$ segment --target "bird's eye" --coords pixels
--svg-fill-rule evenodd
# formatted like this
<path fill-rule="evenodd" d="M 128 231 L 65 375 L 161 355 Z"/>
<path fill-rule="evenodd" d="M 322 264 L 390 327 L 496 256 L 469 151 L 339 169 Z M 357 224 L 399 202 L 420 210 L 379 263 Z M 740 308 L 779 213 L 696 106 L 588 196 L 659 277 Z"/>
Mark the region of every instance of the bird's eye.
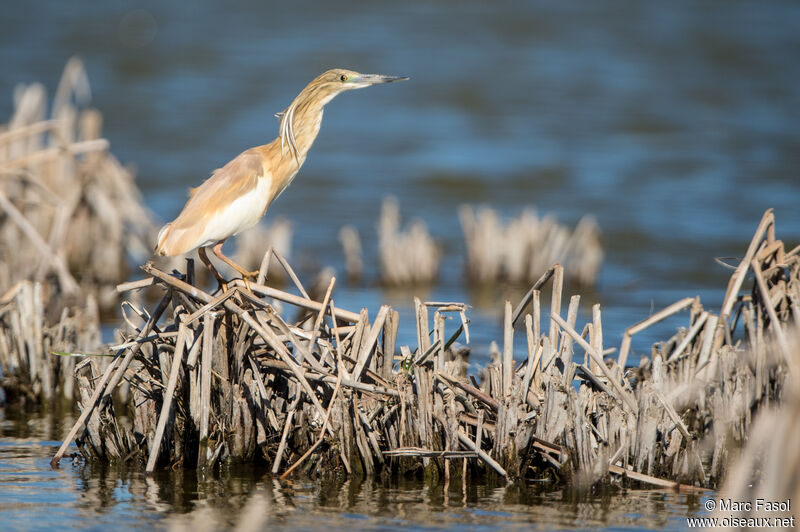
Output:
<path fill-rule="evenodd" d="M 348 78 L 347 75 L 343 74 L 340 76 L 340 80 L 343 82 L 346 82 Z"/>

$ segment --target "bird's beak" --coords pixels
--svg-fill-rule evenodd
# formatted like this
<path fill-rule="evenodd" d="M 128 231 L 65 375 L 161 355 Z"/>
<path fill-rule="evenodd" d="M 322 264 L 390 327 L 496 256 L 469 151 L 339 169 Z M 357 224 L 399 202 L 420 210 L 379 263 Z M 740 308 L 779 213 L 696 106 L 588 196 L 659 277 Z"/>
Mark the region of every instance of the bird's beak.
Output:
<path fill-rule="evenodd" d="M 362 83 L 366 85 L 372 85 L 377 84 L 388 83 L 398 81 L 408 80 L 408 77 L 394 76 L 390 76 L 374 74 L 361 74 L 354 81 L 357 83 Z"/>

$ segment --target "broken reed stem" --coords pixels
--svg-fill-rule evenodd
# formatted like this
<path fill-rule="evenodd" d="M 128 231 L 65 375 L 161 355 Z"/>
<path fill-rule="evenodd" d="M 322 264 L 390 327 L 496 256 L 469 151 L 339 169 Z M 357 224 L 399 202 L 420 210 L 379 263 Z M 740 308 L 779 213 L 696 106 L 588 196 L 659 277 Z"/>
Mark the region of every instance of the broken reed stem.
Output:
<path fill-rule="evenodd" d="M 592 319 L 593 317 L 592 326 L 592 345 L 596 352 L 602 356 L 603 352 L 603 344 L 602 317 L 599 303 L 592 306 Z M 589 369 L 594 372 L 599 372 L 600 369 L 593 360 L 589 360 Z"/>
<path fill-rule="evenodd" d="M 259 267 L 258 274 L 256 280 L 256 284 L 263 285 L 266 281 L 269 269 L 270 260 L 272 256 L 274 247 L 270 246 L 266 253 L 263 256 Z"/>
<path fill-rule="evenodd" d="M 563 267 L 559 264 L 554 265 L 554 278 L 552 286 L 551 307 L 551 316 L 549 332 L 549 338 L 550 344 L 555 350 L 558 345 L 558 328 L 556 322 L 552 319 L 552 315 L 560 315 L 561 309 L 561 298 L 563 286 Z"/>
<path fill-rule="evenodd" d="M 541 289 L 554 274 L 556 270 L 561 265 L 557 263 L 546 270 L 523 297 L 515 309 L 512 318 L 512 325 L 515 325 L 527 306 L 532 300 L 536 303 L 538 302 L 537 294 Z"/>
<path fill-rule="evenodd" d="M 76 142 L 64 147 L 56 147 L 43 149 L 25 156 L 9 160 L 4 162 L 4 166 L 8 169 L 22 168 L 27 166 L 31 166 L 61 156 L 65 151 L 74 156 L 93 152 L 106 151 L 109 147 L 109 142 L 105 139 L 95 139 L 80 142 Z"/>
<path fill-rule="evenodd" d="M 510 301 L 505 301 L 504 324 L 503 364 L 503 380 L 502 384 L 504 392 L 506 398 L 510 397 L 512 393 L 513 376 L 514 372 L 513 349 L 513 337 L 512 310 Z"/>
<path fill-rule="evenodd" d="M 297 296 L 268 286 L 251 283 L 249 283 L 253 293 L 262 297 L 268 297 L 312 311 L 318 311 L 322 308 L 322 304 L 313 300 Z M 340 320 L 348 321 L 356 324 L 359 320 L 359 314 L 349 311 L 343 309 L 337 308 L 336 312 Z M 236 279 L 230 284 L 236 286 L 242 286 L 243 282 L 240 279 Z"/>
<path fill-rule="evenodd" d="M 316 338 L 323 321 L 336 281 L 336 277 L 331 277 L 330 281 L 313 326 L 311 337 L 308 343 L 308 349 L 312 350 L 315 344 Z M 332 327 L 336 327 L 338 325 L 334 322 L 332 322 Z"/>
<path fill-rule="evenodd" d="M 381 370 L 381 376 L 385 379 L 390 379 L 393 371 L 393 361 L 395 350 L 396 341 L 399 324 L 399 312 L 392 310 L 388 313 L 384 328 L 383 337 L 383 364 Z"/>
<path fill-rule="evenodd" d="M 498 401 L 482 392 L 481 390 L 465 382 L 459 381 L 444 373 L 437 373 L 436 376 L 440 377 L 450 384 L 451 384 L 461 389 L 465 392 L 471 395 L 483 403 L 495 412 L 499 410 L 500 404 Z"/>
<path fill-rule="evenodd" d="M 505 478 L 508 478 L 507 474 L 500 464 L 493 459 L 484 451 L 479 448 L 460 430 L 459 430 L 457 435 L 460 442 L 468 448 L 475 452 L 478 456 L 500 475 Z"/>
<path fill-rule="evenodd" d="M 106 385 L 120 358 L 114 358 L 106 369 L 100 381 L 96 386 L 90 399 L 88 404 L 84 406 L 83 411 L 54 456 L 50 463 L 51 467 L 57 468 L 61 459 L 64 455 L 67 449 L 77 435 L 79 430 L 84 427 L 89 416 L 93 410 L 105 388 Z"/>
<path fill-rule="evenodd" d="M 311 299 L 299 280 L 293 269 L 291 267 L 281 254 L 277 252 L 274 248 L 272 251 L 273 256 L 276 258 L 292 281 L 297 288 L 305 299 L 310 301 Z"/>
<path fill-rule="evenodd" d="M 784 355 L 788 357 L 790 352 L 788 343 L 782 329 L 778 324 L 780 323 L 771 300 L 770 294 L 765 282 L 758 260 L 755 257 L 751 262 L 751 267 L 755 275 L 756 283 L 762 298 L 767 312 L 771 322 L 777 326 L 770 328 L 773 330 L 779 345 L 782 350 Z"/>
<path fill-rule="evenodd" d="M 725 323 L 729 317 L 738 293 L 744 281 L 748 269 L 763 238 L 764 234 L 770 226 L 774 226 L 774 215 L 772 209 L 768 209 L 764 214 L 743 258 L 730 280 L 729 284 L 720 313 L 720 317 Z"/>
<path fill-rule="evenodd" d="M 636 403 L 624 389 L 603 361 L 601 354 L 597 353 L 584 339 L 557 314 L 553 313 L 551 317 L 558 326 L 559 326 L 577 342 L 590 356 L 601 369 L 612 386 L 615 390 L 618 396 L 617 398 L 626 404 L 634 413 L 638 413 L 638 407 Z"/>
<path fill-rule="evenodd" d="M 159 417 L 152 449 L 151 448 L 146 468 L 146 473 L 151 473 L 154 471 L 161 445 L 162 440 L 167 424 L 171 419 L 173 415 L 172 410 L 172 402 L 180 373 L 186 341 L 187 328 L 185 323 L 180 324 L 167 387 L 162 397 L 162 409 Z"/>
<path fill-rule="evenodd" d="M 57 120 L 49 119 L 51 120 L 44 120 L 27 125 L 19 127 L 0 133 L 0 146 L 6 145 L 11 142 L 22 138 L 39 135 L 49 131 L 55 130 L 59 123 Z"/>
<path fill-rule="evenodd" d="M 705 488 L 693 486 L 655 477 L 626 468 L 614 465 L 609 465 L 608 469 L 610 473 L 636 481 L 659 487 L 672 489 L 680 492 L 707 493 L 709 490 Z"/>
<path fill-rule="evenodd" d="M 537 338 L 534 334 L 532 326 L 532 318 L 530 314 L 526 314 L 525 318 L 526 334 L 528 354 L 527 365 L 525 369 L 525 375 L 523 379 L 522 388 L 524 394 L 526 395 L 524 397 L 527 401 L 527 394 L 530 387 L 530 383 L 534 376 L 538 366 L 539 358 L 541 354 L 541 350 L 537 348 L 536 342 Z"/>
<path fill-rule="evenodd" d="M 686 297 L 626 329 L 623 338 L 617 363 L 624 371 L 633 335 L 670 316 L 684 309 L 695 302 L 696 298 Z"/>
<path fill-rule="evenodd" d="M 694 324 L 692 325 L 687 334 L 681 342 L 669 356 L 666 361 L 671 361 L 676 359 L 682 355 L 684 351 L 694 339 L 705 323 L 710 314 L 708 311 L 703 311 L 700 316 L 696 319 Z"/>
<path fill-rule="evenodd" d="M 703 378 L 706 374 L 702 373 L 709 362 L 712 354 L 712 349 L 719 318 L 718 316 L 712 315 L 706 320 L 705 333 L 703 337 L 701 349 L 697 364 L 697 371 Z"/>
<path fill-rule="evenodd" d="M 280 466 L 286 447 L 291 426 L 296 410 L 290 407 L 289 411 L 287 414 L 280 442 L 272 467 L 272 474 L 277 474 L 280 470 Z M 322 430 L 323 434 L 325 429 Z"/>
<path fill-rule="evenodd" d="M 200 446 L 198 454 L 198 466 L 201 470 L 206 466 L 209 450 L 207 444 L 209 429 L 209 418 L 211 414 L 211 382 L 212 360 L 214 348 L 214 326 L 216 318 L 216 313 L 212 312 L 207 312 L 204 317 L 203 326 L 201 365 L 201 380 L 200 403 L 201 407 L 199 432 Z"/>
<path fill-rule="evenodd" d="M 315 451 L 324 440 L 324 436 L 328 427 L 331 411 L 337 398 L 342 382 L 342 374 L 339 372 L 330 402 L 327 409 L 321 430 L 317 439 L 313 445 L 291 466 L 281 475 L 281 479 L 286 479 L 295 469 L 301 465 L 303 461 Z"/>
<path fill-rule="evenodd" d="M 352 375 L 352 379 L 356 381 L 360 379 L 362 372 L 369 362 L 369 358 L 376 344 L 378 337 L 382 330 L 387 315 L 390 309 L 384 304 L 380 309 L 370 330 L 366 340 L 361 346 L 359 356 L 359 360 L 354 369 Z"/>

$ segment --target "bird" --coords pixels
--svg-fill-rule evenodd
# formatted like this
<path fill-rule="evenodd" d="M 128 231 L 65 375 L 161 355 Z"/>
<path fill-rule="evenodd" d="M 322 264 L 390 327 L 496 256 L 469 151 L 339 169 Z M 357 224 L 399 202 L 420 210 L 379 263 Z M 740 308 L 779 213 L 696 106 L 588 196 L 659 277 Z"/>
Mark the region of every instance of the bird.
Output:
<path fill-rule="evenodd" d="M 199 258 L 224 288 L 226 281 L 210 261 L 206 252 L 209 247 L 218 258 L 240 273 L 245 281 L 256 276 L 222 253 L 222 247 L 227 239 L 257 224 L 270 206 L 292 182 L 303 164 L 320 129 L 324 108 L 333 98 L 343 92 L 408 79 L 408 77 L 360 73 L 345 69 L 331 69 L 318 76 L 304 88 L 285 110 L 275 115 L 279 120 L 279 136 L 268 144 L 249 148 L 218 169 L 198 187 L 190 190 L 188 200 L 177 218 L 163 226 L 157 236 L 156 254 L 163 256 L 179 256 L 197 249 Z"/>

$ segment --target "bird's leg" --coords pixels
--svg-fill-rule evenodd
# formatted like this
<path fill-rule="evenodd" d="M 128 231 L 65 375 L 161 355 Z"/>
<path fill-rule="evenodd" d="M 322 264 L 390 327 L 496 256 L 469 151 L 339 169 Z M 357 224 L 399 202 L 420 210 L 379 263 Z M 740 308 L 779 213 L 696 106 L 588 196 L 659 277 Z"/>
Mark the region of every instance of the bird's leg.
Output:
<path fill-rule="evenodd" d="M 207 268 L 217 280 L 224 293 L 227 289 L 227 281 L 219 272 L 207 256 L 206 251 L 204 247 L 200 247 L 198 250 L 198 255 L 200 259 Z"/>
<path fill-rule="evenodd" d="M 221 241 L 213 246 L 212 250 L 217 257 L 240 273 L 249 291 L 249 279 L 258 277 L 258 271 L 248 271 L 228 257 L 222 252 L 222 246 L 225 241 Z"/>

